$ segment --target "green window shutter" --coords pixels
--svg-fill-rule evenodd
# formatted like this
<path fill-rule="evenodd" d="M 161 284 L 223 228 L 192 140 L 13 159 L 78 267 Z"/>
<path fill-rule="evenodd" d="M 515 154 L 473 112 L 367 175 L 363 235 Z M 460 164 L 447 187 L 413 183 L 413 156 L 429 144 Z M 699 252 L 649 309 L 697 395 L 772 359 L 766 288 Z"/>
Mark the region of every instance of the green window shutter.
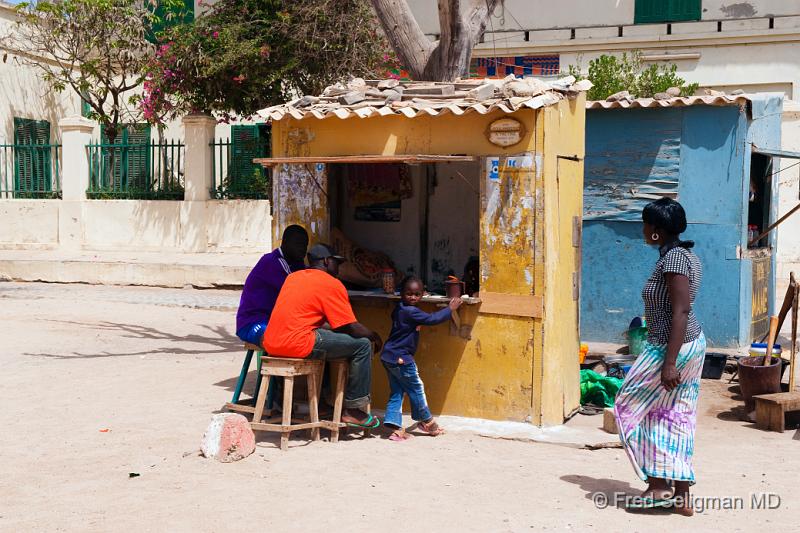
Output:
<path fill-rule="evenodd" d="M 21 196 L 29 196 L 24 193 L 48 192 L 52 190 L 51 173 L 51 152 L 49 147 L 50 139 L 50 123 L 44 120 L 40 121 L 14 117 L 14 168 L 15 190 L 22 192 Z"/>
<path fill-rule="evenodd" d="M 669 21 L 696 21 L 701 19 L 701 0 L 671 0 L 667 3 L 671 11 L 668 13 Z"/>
<path fill-rule="evenodd" d="M 127 181 L 127 177 L 124 171 L 124 151 L 122 147 L 118 148 L 115 146 L 125 144 L 125 134 L 126 128 L 122 127 L 117 134 L 113 143 L 114 146 L 107 146 L 101 149 L 102 157 L 102 161 L 101 168 L 103 172 L 101 183 L 114 190 L 123 190 Z M 108 145 L 112 144 L 108 136 L 105 126 L 101 125 L 101 145 Z"/>
<path fill-rule="evenodd" d="M 81 116 L 88 119 L 92 111 L 92 109 L 89 103 L 82 98 L 81 99 Z"/>
<path fill-rule="evenodd" d="M 115 189 L 120 191 L 131 190 L 145 191 L 149 190 L 151 170 L 150 158 L 151 146 L 150 148 L 151 130 L 149 124 L 129 124 L 122 127 L 115 140 L 114 147 L 109 147 L 103 150 L 103 167 L 110 170 L 112 180 L 104 180 Z M 101 127 L 101 144 L 111 144 L 104 128 Z M 111 163 L 113 153 L 113 165 Z M 117 149 L 116 145 L 121 145 Z"/>
<path fill-rule="evenodd" d="M 150 191 L 151 163 L 151 130 L 149 125 L 145 124 L 128 125 L 125 130 L 127 149 L 127 159 L 125 163 L 127 171 L 127 181 L 129 188 L 141 191 Z"/>
<path fill-rule="evenodd" d="M 50 142 L 50 123 L 47 121 L 36 121 L 34 125 L 34 144 L 39 145 L 43 145 L 46 147 L 37 149 L 34 151 L 35 165 L 35 175 L 36 191 L 52 191 L 51 176 L 51 150 L 47 146 Z"/>
<path fill-rule="evenodd" d="M 183 6 L 179 7 L 168 8 L 164 6 L 159 2 L 155 7 L 154 14 L 158 17 L 159 21 L 152 26 L 147 39 L 155 44 L 158 40 L 158 35 L 162 32 L 176 25 L 193 21 L 195 16 L 194 11 L 194 0 L 184 0 Z"/>
<path fill-rule="evenodd" d="M 253 159 L 267 156 L 269 137 L 266 133 L 265 125 L 233 125 L 231 129 L 231 160 L 229 164 L 229 172 L 230 188 L 234 190 L 247 190 L 256 172 L 261 173 L 263 169 L 260 165 L 253 163 Z"/>
<path fill-rule="evenodd" d="M 701 0 L 636 0 L 635 5 L 635 23 L 656 23 L 701 20 Z"/>

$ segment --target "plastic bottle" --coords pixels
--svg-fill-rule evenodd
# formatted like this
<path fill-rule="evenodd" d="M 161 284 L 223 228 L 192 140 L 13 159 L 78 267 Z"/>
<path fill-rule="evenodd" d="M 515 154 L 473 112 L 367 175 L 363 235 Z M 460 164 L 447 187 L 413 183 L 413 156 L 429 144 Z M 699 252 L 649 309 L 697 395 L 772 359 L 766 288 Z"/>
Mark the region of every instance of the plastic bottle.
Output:
<path fill-rule="evenodd" d="M 757 237 L 758 233 L 758 227 L 755 225 L 748 225 L 748 237 L 747 239 L 748 245 Z M 755 244 L 754 244 L 750 246 L 755 246 Z"/>

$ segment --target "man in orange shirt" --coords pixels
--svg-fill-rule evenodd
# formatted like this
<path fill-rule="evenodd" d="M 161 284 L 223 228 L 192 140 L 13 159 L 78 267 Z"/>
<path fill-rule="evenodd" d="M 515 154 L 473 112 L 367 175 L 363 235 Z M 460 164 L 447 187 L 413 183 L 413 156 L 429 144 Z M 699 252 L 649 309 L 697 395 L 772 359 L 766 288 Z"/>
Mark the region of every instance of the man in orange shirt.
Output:
<path fill-rule="evenodd" d="M 337 279 L 340 263 L 345 260 L 326 245 L 317 243 L 308 253 L 310 268 L 290 274 L 286 279 L 279 295 L 263 338 L 263 346 L 271 356 L 280 357 L 326 359 L 348 359 L 350 364 L 342 421 L 353 426 L 373 428 L 379 426 L 381 421 L 364 411 L 370 401 L 371 379 L 371 359 L 374 342 L 376 351 L 381 349 L 382 341 L 379 335 L 357 322 L 344 285 Z"/>

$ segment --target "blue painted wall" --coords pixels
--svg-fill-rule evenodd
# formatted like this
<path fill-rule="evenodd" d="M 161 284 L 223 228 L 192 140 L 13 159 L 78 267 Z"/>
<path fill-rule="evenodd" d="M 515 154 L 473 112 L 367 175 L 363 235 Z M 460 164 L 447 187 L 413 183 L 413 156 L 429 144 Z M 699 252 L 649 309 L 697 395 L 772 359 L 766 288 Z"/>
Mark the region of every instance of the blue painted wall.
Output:
<path fill-rule="evenodd" d="M 581 337 L 584 341 L 620 342 L 631 318 L 644 313 L 640 291 L 658 257 L 658 251 L 644 244 L 640 214 L 645 204 L 661 196 L 676 197 L 686 208 L 689 227 L 683 238 L 697 241 L 696 251 L 704 266 L 704 280 L 694 309 L 711 344 L 717 346 L 739 346 L 749 344 L 751 305 L 751 270 L 749 261 L 736 252 L 746 239 L 750 157 L 750 143 L 756 138 L 762 147 L 780 145 L 780 100 L 773 95 L 760 101 L 751 121 L 746 110 L 736 106 L 695 106 L 682 108 L 591 110 L 587 112 L 583 258 L 582 262 Z M 769 297 L 774 301 L 774 279 Z M 772 195 L 777 206 L 777 187 Z"/>

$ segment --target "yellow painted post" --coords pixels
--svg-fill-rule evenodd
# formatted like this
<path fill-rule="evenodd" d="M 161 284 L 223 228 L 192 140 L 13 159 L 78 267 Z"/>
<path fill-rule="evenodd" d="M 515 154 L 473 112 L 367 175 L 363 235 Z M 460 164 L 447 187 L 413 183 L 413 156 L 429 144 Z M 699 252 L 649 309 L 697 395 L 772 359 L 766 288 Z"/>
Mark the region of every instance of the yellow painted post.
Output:
<path fill-rule="evenodd" d="M 547 229 L 544 240 L 545 255 L 544 260 L 545 306 L 542 381 L 541 424 L 546 425 L 559 424 L 579 407 L 579 295 L 577 286 L 580 264 L 579 232 L 576 236 L 576 220 L 582 213 L 585 102 L 583 95 L 574 100 L 565 100 L 544 110 L 543 130 L 543 147 L 544 225 Z"/>

